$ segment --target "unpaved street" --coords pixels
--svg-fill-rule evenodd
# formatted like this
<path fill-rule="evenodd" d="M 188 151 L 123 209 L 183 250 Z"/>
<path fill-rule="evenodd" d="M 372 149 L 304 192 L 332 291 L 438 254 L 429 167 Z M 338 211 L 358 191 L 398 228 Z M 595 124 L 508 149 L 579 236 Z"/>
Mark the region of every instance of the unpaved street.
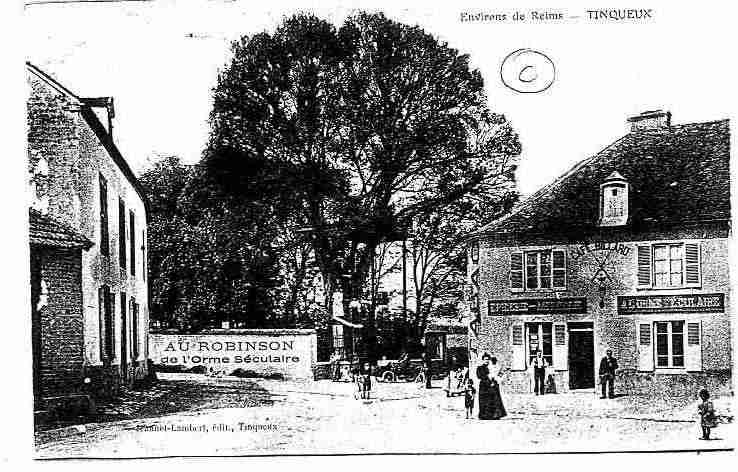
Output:
<path fill-rule="evenodd" d="M 203 397 L 196 410 L 130 420 L 86 425 L 85 432 L 62 430 L 39 435 L 38 457 L 77 457 L 196 456 L 204 455 L 374 453 L 537 452 L 570 451 L 724 449 L 734 446 L 733 424 L 722 425 L 714 431 L 715 440 L 701 442 L 691 399 L 676 399 L 668 409 L 647 398 L 620 397 L 614 400 L 599 400 L 595 393 L 572 393 L 537 397 L 530 395 L 504 395 L 509 416 L 501 421 L 465 420 L 462 397 L 447 398 L 441 389 L 423 390 L 412 384 L 375 384 L 376 398 L 367 402 L 354 399 L 353 385 L 326 381 L 314 382 L 247 381 L 235 379 L 210 379 L 200 376 L 185 376 L 185 381 L 207 390 L 216 387 L 231 394 L 238 392 L 239 401 L 229 401 L 224 407 Z"/>

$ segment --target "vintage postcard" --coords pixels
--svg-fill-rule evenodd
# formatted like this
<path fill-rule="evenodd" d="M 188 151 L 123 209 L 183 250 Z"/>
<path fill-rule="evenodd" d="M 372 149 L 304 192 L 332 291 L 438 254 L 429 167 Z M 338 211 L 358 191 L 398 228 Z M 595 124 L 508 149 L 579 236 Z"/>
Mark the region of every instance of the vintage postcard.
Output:
<path fill-rule="evenodd" d="M 735 449 L 732 273 L 731 134 L 736 118 L 727 104 L 735 85 L 731 15 L 716 2 L 591 5 L 563 1 L 546 6 L 516 3 L 289 2 L 205 1 L 28 1 L 23 5 L 25 113 L 24 196 L 16 198 L 27 229 L 23 267 L 33 402 L 27 411 L 37 459 L 221 456 L 670 452 L 727 454 Z"/>

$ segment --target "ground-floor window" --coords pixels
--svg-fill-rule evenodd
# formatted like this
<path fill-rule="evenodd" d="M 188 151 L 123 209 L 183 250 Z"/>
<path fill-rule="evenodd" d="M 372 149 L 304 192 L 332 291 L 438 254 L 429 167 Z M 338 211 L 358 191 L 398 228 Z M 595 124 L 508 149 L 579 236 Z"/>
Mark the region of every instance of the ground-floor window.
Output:
<path fill-rule="evenodd" d="M 529 365 L 539 350 L 543 352 L 543 357 L 549 365 L 553 365 L 553 357 L 552 334 L 553 323 L 526 323 L 526 335 L 527 341 Z"/>
<path fill-rule="evenodd" d="M 663 321 L 655 322 L 656 360 L 656 366 L 662 368 L 681 368 L 685 366 L 684 351 L 684 321 Z"/>

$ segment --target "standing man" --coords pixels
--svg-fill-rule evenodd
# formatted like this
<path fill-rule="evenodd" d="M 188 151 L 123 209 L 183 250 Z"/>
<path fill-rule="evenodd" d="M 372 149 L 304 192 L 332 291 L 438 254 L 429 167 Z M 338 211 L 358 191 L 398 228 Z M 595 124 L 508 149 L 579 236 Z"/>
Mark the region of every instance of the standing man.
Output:
<path fill-rule="evenodd" d="M 542 356 L 541 350 L 537 350 L 536 355 L 532 362 L 533 371 L 534 377 L 534 390 L 536 395 L 545 395 L 545 377 L 546 369 L 548 366 L 546 360 Z"/>
<path fill-rule="evenodd" d="M 618 364 L 616 359 L 612 356 L 612 352 L 609 348 L 606 352 L 606 356 L 602 358 L 599 369 L 599 373 L 602 391 L 601 399 L 606 399 L 606 390 L 609 390 L 609 395 L 607 395 L 610 399 L 615 398 L 614 387 L 614 382 L 616 370 L 618 369 Z"/>

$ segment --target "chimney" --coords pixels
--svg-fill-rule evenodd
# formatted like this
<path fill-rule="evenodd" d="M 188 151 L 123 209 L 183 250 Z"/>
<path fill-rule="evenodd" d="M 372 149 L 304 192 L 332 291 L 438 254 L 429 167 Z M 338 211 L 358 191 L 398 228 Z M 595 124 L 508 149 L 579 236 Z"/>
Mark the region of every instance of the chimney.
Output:
<path fill-rule="evenodd" d="M 661 109 L 656 110 L 644 111 L 638 115 L 627 118 L 627 122 L 631 123 L 631 132 L 636 132 L 654 130 L 665 129 L 671 127 L 671 112 L 665 112 Z"/>

